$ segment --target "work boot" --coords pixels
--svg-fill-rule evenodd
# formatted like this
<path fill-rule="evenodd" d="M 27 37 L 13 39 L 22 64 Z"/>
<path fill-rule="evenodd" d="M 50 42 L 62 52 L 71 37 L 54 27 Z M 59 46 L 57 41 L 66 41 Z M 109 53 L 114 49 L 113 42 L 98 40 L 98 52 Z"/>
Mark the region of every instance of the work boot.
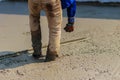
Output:
<path fill-rule="evenodd" d="M 58 55 L 56 51 L 51 51 L 48 49 L 47 48 L 47 53 L 45 61 L 46 62 L 52 61 L 57 60 L 55 59 L 59 56 Z"/>
<path fill-rule="evenodd" d="M 41 34 L 39 30 L 35 31 L 31 31 L 32 44 L 33 50 L 34 51 L 32 55 L 33 57 L 37 59 L 41 57 L 42 57 L 42 53 L 41 49 L 42 47 L 41 38 Z"/>
<path fill-rule="evenodd" d="M 38 45 L 37 47 L 33 47 L 34 52 L 33 52 L 32 56 L 36 59 L 37 59 L 43 56 L 41 50 L 41 49 Z"/>
<path fill-rule="evenodd" d="M 74 27 L 73 24 L 70 23 L 66 24 L 66 25 L 64 29 L 66 32 L 73 32 L 74 31 Z"/>

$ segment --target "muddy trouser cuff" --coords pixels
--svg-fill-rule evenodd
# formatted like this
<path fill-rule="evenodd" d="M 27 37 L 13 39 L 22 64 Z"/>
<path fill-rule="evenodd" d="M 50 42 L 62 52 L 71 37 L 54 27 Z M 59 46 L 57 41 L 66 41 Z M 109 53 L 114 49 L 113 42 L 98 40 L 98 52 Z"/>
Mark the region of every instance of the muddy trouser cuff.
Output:
<path fill-rule="evenodd" d="M 34 52 L 34 54 L 38 54 L 41 53 L 42 42 L 41 41 L 41 34 L 39 30 L 35 31 L 31 31 L 31 35 L 32 45 Z"/>

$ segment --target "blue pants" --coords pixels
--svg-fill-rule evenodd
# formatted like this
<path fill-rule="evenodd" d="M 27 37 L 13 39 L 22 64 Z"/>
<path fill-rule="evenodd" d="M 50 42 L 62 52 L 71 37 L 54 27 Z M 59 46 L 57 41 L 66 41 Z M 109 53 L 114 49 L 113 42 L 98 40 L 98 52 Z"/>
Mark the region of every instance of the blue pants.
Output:
<path fill-rule="evenodd" d="M 76 12 L 76 0 L 61 0 L 62 9 L 66 9 L 67 7 L 67 11 L 68 23 L 74 23 L 75 19 L 74 19 Z"/>
<path fill-rule="evenodd" d="M 74 23 L 75 19 L 74 19 L 76 12 L 76 1 L 74 1 L 73 4 L 70 5 L 67 9 L 68 22 L 69 23 Z"/>

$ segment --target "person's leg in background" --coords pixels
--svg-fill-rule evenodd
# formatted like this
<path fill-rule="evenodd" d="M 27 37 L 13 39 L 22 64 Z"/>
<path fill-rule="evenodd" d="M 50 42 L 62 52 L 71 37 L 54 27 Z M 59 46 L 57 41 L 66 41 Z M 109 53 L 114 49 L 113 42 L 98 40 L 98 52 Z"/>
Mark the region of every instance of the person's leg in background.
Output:
<path fill-rule="evenodd" d="M 32 56 L 35 58 L 38 58 L 42 56 L 42 52 L 41 49 L 42 45 L 41 40 L 41 34 L 40 21 L 39 22 L 40 16 L 40 5 L 39 7 L 38 3 L 36 3 L 32 0 L 28 0 L 28 5 L 30 14 L 29 12 L 29 18 L 30 22 L 29 20 L 30 26 L 31 36 L 32 46 L 34 51 Z"/>
<path fill-rule="evenodd" d="M 49 41 L 47 50 L 46 61 L 51 61 L 55 60 L 58 56 L 59 55 L 60 45 L 61 31 L 62 17 L 62 12 L 60 0 L 56 0 L 54 1 L 47 4 L 46 3 L 46 7 L 45 8 L 48 20 L 49 34 Z"/>
<path fill-rule="evenodd" d="M 66 32 L 70 32 L 74 31 L 74 24 L 75 20 L 76 8 L 76 1 L 74 0 L 74 1 L 67 9 L 68 22 L 65 27 L 64 29 Z"/>

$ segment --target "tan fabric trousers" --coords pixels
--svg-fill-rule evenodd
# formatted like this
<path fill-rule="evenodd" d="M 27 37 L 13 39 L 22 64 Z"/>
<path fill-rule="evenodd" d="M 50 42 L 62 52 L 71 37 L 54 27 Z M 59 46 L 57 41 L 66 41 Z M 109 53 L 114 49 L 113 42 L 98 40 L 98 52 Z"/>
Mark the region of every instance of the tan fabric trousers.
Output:
<path fill-rule="evenodd" d="M 40 29 L 40 20 L 39 22 L 40 18 L 40 11 L 43 10 L 45 11 L 48 21 L 49 33 L 49 42 L 48 47 L 49 45 L 48 49 L 53 52 L 56 52 L 58 55 L 60 47 L 61 30 L 62 14 L 61 5 L 60 0 L 28 0 L 28 4 L 30 15 L 29 14 L 30 22 L 30 30 L 32 31 L 36 31 Z"/>

